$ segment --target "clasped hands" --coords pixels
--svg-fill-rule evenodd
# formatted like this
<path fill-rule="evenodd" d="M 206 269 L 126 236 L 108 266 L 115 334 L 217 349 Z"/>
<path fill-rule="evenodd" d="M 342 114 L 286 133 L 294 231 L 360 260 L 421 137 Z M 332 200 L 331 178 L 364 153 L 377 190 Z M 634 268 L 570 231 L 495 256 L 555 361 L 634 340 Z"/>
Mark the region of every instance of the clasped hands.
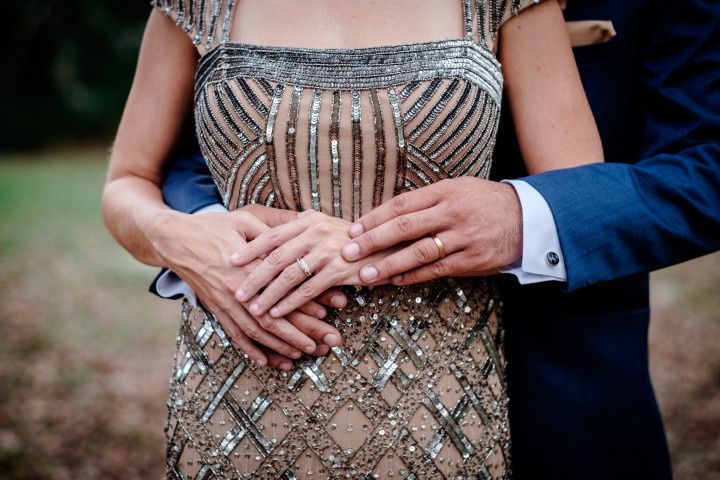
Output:
<path fill-rule="evenodd" d="M 512 186 L 473 177 L 461 177 L 442 181 L 395 197 L 352 223 L 314 211 L 298 213 L 295 219 L 264 230 L 233 254 L 230 260 L 233 265 L 248 272 L 240 282 L 234 296 L 255 317 L 285 318 L 328 292 L 339 299 L 340 293 L 331 289 L 340 285 L 375 285 L 391 282 L 396 285 L 414 284 L 445 276 L 476 276 L 496 274 L 498 268 L 513 263 L 522 255 L 522 226 L 520 204 Z"/>

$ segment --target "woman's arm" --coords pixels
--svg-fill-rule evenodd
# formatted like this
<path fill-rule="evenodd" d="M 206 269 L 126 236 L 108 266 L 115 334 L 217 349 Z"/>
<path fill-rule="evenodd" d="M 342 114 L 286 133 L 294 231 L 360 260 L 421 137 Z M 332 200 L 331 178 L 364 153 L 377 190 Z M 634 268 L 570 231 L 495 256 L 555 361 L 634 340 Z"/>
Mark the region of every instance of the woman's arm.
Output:
<path fill-rule="evenodd" d="M 396 197 L 360 218 L 350 229 L 352 240 L 343 247 L 343 257 L 350 261 L 357 261 L 388 247 L 412 240 L 413 244 L 395 254 L 363 267 L 359 275 L 366 281 L 390 278 L 395 285 L 416 283 L 443 276 L 481 275 L 497 273 L 497 269 L 515 262 L 522 254 L 522 212 L 513 186 L 471 177 L 462 177 L 443 181 Z M 506 89 L 527 169 L 532 173 L 602 161 L 603 153 L 598 132 L 578 74 L 560 9 L 555 1 L 550 0 L 529 8 L 506 22 L 500 32 L 499 49 L 505 77 Z M 444 244 L 447 256 L 439 260 L 439 249 L 431 237 L 434 233 Z"/>
<path fill-rule="evenodd" d="M 499 55 L 505 78 L 505 93 L 508 97 L 519 143 L 527 170 L 531 174 L 603 161 L 603 150 L 596 124 L 581 82 L 570 44 L 562 13 L 556 1 L 548 0 L 505 22 L 500 32 Z"/>
<path fill-rule="evenodd" d="M 154 10 L 150 17 L 143 40 L 137 70 L 115 141 L 102 203 L 103 215 L 108 227 L 120 244 L 139 260 L 153 265 L 169 267 L 187 281 L 205 305 L 218 319 L 241 349 L 263 365 L 268 359 L 250 339 L 254 340 L 286 356 L 298 358 L 301 350 L 313 353 L 317 344 L 300 330 L 311 331 L 319 341 L 329 334 L 338 336 L 334 328 L 301 312 L 292 312 L 291 322 L 263 317 L 254 318 L 232 299 L 232 292 L 246 272 L 231 268 L 227 259 L 231 253 L 245 243 L 244 234 L 256 235 L 269 228 L 248 212 L 239 212 L 226 215 L 211 214 L 192 216 L 173 211 L 163 203 L 160 190 L 162 167 L 180 133 L 183 121 L 190 112 L 197 53 L 186 35 L 158 11 Z M 210 253 L 222 263 L 217 265 L 202 263 Z M 218 296 L 214 281 L 227 288 L 226 296 Z M 234 285 L 223 285 L 228 281 Z"/>

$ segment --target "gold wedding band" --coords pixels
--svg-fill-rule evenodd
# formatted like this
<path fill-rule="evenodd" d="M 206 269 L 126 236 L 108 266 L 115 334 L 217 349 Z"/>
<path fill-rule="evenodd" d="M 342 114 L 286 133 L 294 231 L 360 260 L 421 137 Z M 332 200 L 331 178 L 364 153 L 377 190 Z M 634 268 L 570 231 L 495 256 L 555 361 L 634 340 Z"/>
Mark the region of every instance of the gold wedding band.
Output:
<path fill-rule="evenodd" d="M 438 249 L 439 255 L 439 259 L 443 259 L 446 255 L 446 251 L 445 247 L 443 243 L 438 237 L 437 235 L 434 235 L 430 238 L 432 238 L 436 245 Z"/>

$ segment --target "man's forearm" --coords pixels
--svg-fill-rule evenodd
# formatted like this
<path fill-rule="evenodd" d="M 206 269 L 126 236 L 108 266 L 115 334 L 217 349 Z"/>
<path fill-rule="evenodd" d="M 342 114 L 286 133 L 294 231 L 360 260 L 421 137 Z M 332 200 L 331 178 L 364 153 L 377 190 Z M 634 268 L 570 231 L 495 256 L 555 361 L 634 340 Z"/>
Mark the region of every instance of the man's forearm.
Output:
<path fill-rule="evenodd" d="M 172 237 L 174 228 L 169 227 L 181 221 L 184 214 L 172 210 L 163 203 L 158 187 L 147 179 L 127 176 L 109 181 L 104 189 L 102 203 L 103 218 L 113 236 L 130 254 L 142 263 L 155 266 L 168 266 L 159 248 L 163 241 Z"/>

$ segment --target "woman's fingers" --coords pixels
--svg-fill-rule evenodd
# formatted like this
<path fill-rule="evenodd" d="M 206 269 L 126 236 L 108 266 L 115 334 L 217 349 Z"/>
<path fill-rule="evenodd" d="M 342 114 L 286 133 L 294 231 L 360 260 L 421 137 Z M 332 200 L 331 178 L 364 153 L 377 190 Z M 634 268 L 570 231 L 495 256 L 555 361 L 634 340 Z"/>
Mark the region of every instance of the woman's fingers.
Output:
<path fill-rule="evenodd" d="M 269 314 L 273 317 L 283 317 L 308 301 L 316 297 L 335 284 L 335 279 L 330 275 L 324 275 L 321 273 L 311 277 L 301 284 L 293 291 L 286 296 L 278 303 L 270 309 Z"/>
<path fill-rule="evenodd" d="M 291 239 L 297 237 L 307 226 L 303 223 L 298 221 L 294 221 L 266 231 L 251 241 L 240 250 L 234 253 L 231 257 L 231 263 L 236 266 L 242 266 L 261 256 L 270 252 L 284 244 Z"/>
<path fill-rule="evenodd" d="M 323 321 L 316 318 L 297 311 L 294 311 L 287 316 L 288 321 L 294 326 L 314 339 L 318 342 L 318 347 L 321 343 L 332 347 L 336 347 L 342 345 L 342 340 L 339 331 L 331 325 Z"/>
<path fill-rule="evenodd" d="M 355 238 L 343 247 L 342 254 L 346 261 L 355 261 L 371 254 L 400 243 L 410 241 L 444 228 L 448 220 L 442 215 L 439 206 L 395 217 L 383 223 Z"/>
<path fill-rule="evenodd" d="M 293 261 L 273 280 L 267 285 L 259 296 L 255 299 L 250 308 L 253 314 L 263 314 L 296 287 L 308 279 L 307 275 L 299 265 L 297 261 Z M 304 256 L 305 263 L 309 267 L 311 272 L 321 270 L 321 265 L 314 251 Z"/>
<path fill-rule="evenodd" d="M 302 257 L 307 251 L 307 246 L 301 237 L 297 237 L 285 244 L 271 251 L 242 281 L 236 291 L 235 298 L 241 302 L 246 302 L 289 266 L 295 265 L 296 271 L 290 270 L 287 274 L 286 282 L 295 282 L 293 286 L 303 280 L 304 275 L 297 264 L 297 258 Z M 264 304 L 264 297 L 260 303 L 253 303 L 249 311 L 254 315 L 262 315 L 271 305 Z M 290 278 L 294 273 L 299 274 L 294 278 Z"/>
<path fill-rule="evenodd" d="M 385 279 L 410 270 L 430 264 L 440 259 L 440 252 L 438 246 L 430 236 L 416 241 L 407 247 L 376 262 L 363 266 L 360 270 L 359 275 L 361 280 L 365 282 L 374 282 L 378 280 Z M 440 239 L 444 246 L 447 254 L 455 252 L 459 247 L 447 232 L 437 234 L 438 239 Z"/>

